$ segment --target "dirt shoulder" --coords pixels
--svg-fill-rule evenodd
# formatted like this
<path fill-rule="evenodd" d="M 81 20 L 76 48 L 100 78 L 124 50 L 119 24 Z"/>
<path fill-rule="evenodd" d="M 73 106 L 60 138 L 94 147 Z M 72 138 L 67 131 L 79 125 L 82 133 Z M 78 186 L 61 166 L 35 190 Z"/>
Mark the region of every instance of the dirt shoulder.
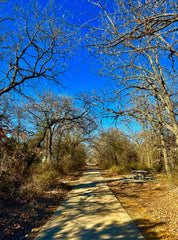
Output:
<path fill-rule="evenodd" d="M 144 182 L 140 181 L 129 181 L 125 180 L 127 176 L 111 176 L 109 171 L 100 170 L 103 176 L 104 176 L 110 188 L 126 210 L 142 233 L 146 240 L 165 239 L 170 239 L 174 240 L 178 239 L 178 187 L 173 185 L 168 184 L 165 180 L 156 176 L 153 181 L 148 181 Z"/>
<path fill-rule="evenodd" d="M 56 178 L 55 182 L 51 185 L 49 189 L 39 194 L 34 195 L 32 198 L 28 199 L 24 198 L 17 201 L 15 198 L 10 200 L 4 200 L 0 195 L 0 240 L 20 240 L 33 239 L 37 234 L 41 228 L 49 219 L 64 200 L 72 188 L 72 182 L 80 178 L 84 170 L 79 172 L 77 172 L 74 176 L 68 177 L 70 176 L 64 176 L 61 178 Z"/>

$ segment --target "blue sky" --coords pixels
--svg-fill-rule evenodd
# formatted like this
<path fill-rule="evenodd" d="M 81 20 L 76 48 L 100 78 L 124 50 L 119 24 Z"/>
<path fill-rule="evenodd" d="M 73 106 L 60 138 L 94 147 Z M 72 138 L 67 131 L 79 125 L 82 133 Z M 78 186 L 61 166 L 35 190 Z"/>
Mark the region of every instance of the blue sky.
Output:
<path fill-rule="evenodd" d="M 89 58 L 85 59 L 88 55 L 87 51 L 82 49 L 72 55 L 71 58 L 66 64 L 70 66 L 65 73 L 59 77 L 64 83 L 64 85 L 69 86 L 69 89 L 65 88 L 66 89 L 62 90 L 67 92 L 67 94 L 72 94 L 72 95 L 76 92 L 90 91 L 95 88 L 100 87 L 101 89 L 104 85 L 104 79 L 100 77 L 96 74 L 96 64 L 93 60 L 91 65 Z M 50 2 L 55 3 L 56 8 L 58 16 L 63 16 L 67 18 L 67 21 L 69 21 L 73 24 L 78 24 L 80 25 L 86 22 L 94 16 L 98 14 L 96 6 L 95 6 L 86 0 L 82 0 L 78 1 L 74 0 L 65 0 L 61 1 L 55 0 L 57 1 L 51 0 L 36 0 L 42 8 L 49 4 Z M 13 6 L 12 4 L 16 3 L 24 6 L 34 1 L 28 0 L 10 0 L 8 1 L 9 6 Z M 10 7 L 6 7 L 4 13 L 6 15 L 12 14 L 12 10 Z"/>
<path fill-rule="evenodd" d="M 64 74 L 64 78 L 66 82 L 67 86 L 68 84 L 73 93 L 74 92 L 92 91 L 92 89 L 98 88 L 102 88 L 105 84 L 106 79 L 102 78 L 97 74 L 98 66 L 95 59 L 92 59 L 92 60 L 88 58 L 88 53 L 86 50 L 82 49 L 80 52 L 73 56 L 71 61 L 69 70 Z M 65 0 L 63 2 L 64 4 L 63 8 L 65 12 L 70 11 L 72 15 L 71 16 L 71 23 L 80 24 L 78 25 L 83 24 L 98 14 L 97 10 L 101 10 L 87 0 L 74 1 L 70 0 Z M 89 23 L 95 22 L 95 20 L 94 20 Z"/>
<path fill-rule="evenodd" d="M 88 58 L 88 54 L 89 55 L 87 51 L 83 49 L 81 49 L 70 58 L 72 59 L 68 62 L 69 68 L 61 77 L 65 85 L 69 87 L 68 90 L 66 87 L 63 91 L 69 94 L 74 94 L 78 92 L 84 92 L 91 91 L 96 88 L 103 88 L 105 85 L 108 79 L 101 77 L 97 74 L 99 67 L 95 59 L 90 60 L 92 59 Z M 60 9 L 58 14 L 67 17 L 68 22 L 70 20 L 71 24 L 78 24 L 80 25 L 86 23 L 90 19 L 95 19 L 95 16 L 98 16 L 100 9 L 87 0 L 79 0 L 81 1 L 73 0 L 54 1 L 42 0 L 37 0 L 41 6 L 44 6 L 50 2 L 55 2 L 56 7 Z M 94 22 L 96 25 L 96 20 L 90 21 L 91 25 Z M 25 0 L 26 3 L 30 0 Z"/>
<path fill-rule="evenodd" d="M 52 84 L 47 86 L 51 88 L 52 92 L 53 91 L 57 94 L 66 94 L 72 96 L 79 92 L 83 93 L 86 92 L 92 92 L 92 90 L 97 88 L 102 89 L 106 84 L 108 79 L 101 77 L 97 74 L 97 70 L 101 67 L 96 63 L 96 59 L 87 58 L 89 53 L 83 48 L 71 56 L 71 58 L 68 62 L 69 67 L 65 73 L 59 77 L 64 83 L 64 85 L 69 87 L 63 89 L 59 88 L 59 89 L 52 85 Z M 60 16 L 65 16 L 69 21 L 70 19 L 71 24 L 77 24 L 82 25 L 90 19 L 95 19 L 92 21 L 90 21 L 90 24 L 97 24 L 97 19 L 94 17 L 99 15 L 100 8 L 86 0 L 74 1 L 76 0 L 65 0 L 61 1 L 55 1 L 56 3 L 57 14 Z M 36 0 L 41 6 L 42 8 L 48 4 L 50 0 Z M 15 1 L 10 0 L 9 3 L 15 2 L 19 3 L 22 2 L 24 6 L 30 2 L 30 0 L 13 0 Z M 105 127 L 109 127 L 112 121 L 108 120 L 103 122 Z M 44 90 L 47 85 L 42 84 Z M 102 0 L 104 4 L 107 0 Z M 6 9 L 8 14 L 9 9 Z M 60 8 L 62 2 L 62 8 Z M 54 2 L 53 0 L 50 2 Z M 124 128 L 124 126 L 121 127 Z"/>
<path fill-rule="evenodd" d="M 65 55 L 67 59 L 67 63 L 69 67 L 64 74 L 59 75 L 58 79 L 66 86 L 69 88 L 58 88 L 54 85 L 52 83 L 48 84 L 46 79 L 41 82 L 39 86 L 37 83 L 37 91 L 42 92 L 46 89 L 49 90 L 49 88 L 57 94 L 64 94 L 74 96 L 79 92 L 84 93 L 89 91 L 90 93 L 94 89 L 103 89 L 109 79 L 103 78 L 105 77 L 100 77 L 97 73 L 101 66 L 97 63 L 95 58 L 87 58 L 89 54 L 86 49 L 77 47 L 77 43 L 73 39 L 74 50 L 75 50 L 71 56 L 69 56 L 70 52 L 67 44 Z M 65 18 L 70 25 L 76 25 L 80 26 L 86 23 L 92 25 L 98 26 L 98 16 L 101 12 L 101 8 L 90 2 L 90 1 L 94 2 L 98 0 L 57 0 L 36 0 L 37 3 L 41 6 L 42 10 L 46 5 L 50 3 L 55 3 L 56 11 L 56 16 L 62 17 L 62 22 Z M 116 107 L 117 100 L 119 105 L 126 106 L 126 108 L 130 105 L 129 98 L 123 94 L 122 102 L 118 97 L 118 93 L 116 91 L 116 100 L 113 104 L 116 109 L 117 105 Z M 4 2 L 11 6 L 15 3 L 25 6 L 25 4 L 30 4 L 31 0 L 8 0 Z M 9 68 L 11 62 L 9 60 L 12 53 L 12 59 L 16 57 L 15 50 L 10 52 L 8 47 L 6 47 L 8 52 L 6 56 L 9 55 L 9 58 L 5 57 L 4 58 L 6 62 L 6 68 L 10 69 Z M 12 33 L 12 43 L 16 42 L 13 38 L 16 33 L 16 32 L 20 33 L 17 37 L 21 37 L 22 36 L 20 31 L 18 32 L 14 27 L 14 32 L 9 30 L 12 30 L 13 20 L 10 25 L 7 27 L 6 31 Z M 115 56 L 111 55 L 106 55 L 105 60 L 111 63 L 110 58 L 117 59 L 116 63 L 117 63 L 116 67 L 120 66 L 120 62 L 123 63 L 121 58 L 118 59 L 118 55 Z M 101 0 L 103 6 L 107 1 L 107 13 L 112 13 L 112 5 L 113 1 L 105 0 Z M 85 43 L 84 34 L 86 33 L 86 29 L 81 27 L 79 32 L 80 36 L 80 39 L 83 39 L 83 46 Z M 6 7 L 3 12 L 1 8 L 0 13 L 8 16 L 11 10 L 11 16 L 13 16 L 11 8 Z M 125 76 L 124 69 L 121 71 L 116 68 L 116 72 L 117 76 Z M 113 89 L 121 90 L 121 84 L 119 80 L 118 84 L 113 84 Z M 34 28 L 34 23 L 31 19 L 31 7 L 29 13 L 31 25 L 30 26 L 33 31 Z M 167 65 L 165 62 L 165 57 L 163 57 L 161 61 L 163 61 L 164 69 L 167 67 L 169 71 L 170 64 Z M 98 42 L 97 35 L 100 39 L 100 33 L 104 31 L 98 31 L 98 36 L 95 31 L 94 35 Z M 27 94 L 35 95 L 32 88 L 31 94 L 28 86 L 27 89 Z M 55 72 L 60 71 L 61 64 L 62 60 L 59 65 L 60 67 L 56 66 Z M 129 125 L 137 130 L 139 128 L 134 123 Z M 61 26 L 60 25 L 61 21 L 57 21 L 57 27 Z M 28 66 L 29 64 L 22 60 L 23 64 Z M 105 126 L 107 126 L 111 123 L 110 122 L 105 122 Z M 1 62 L 1 68 L 4 70 L 3 62 Z M 51 23 L 45 19 L 45 20 L 44 24 Z M 8 82 L 5 78 L 4 85 L 5 86 Z M 113 93 L 111 90 L 111 84 L 109 87 L 109 92 Z M 29 61 L 29 56 L 31 53 L 30 51 L 27 53 Z M 126 55 L 122 55 L 123 58 L 127 60 Z M 19 24 L 22 28 L 25 33 L 25 28 Z M 67 39 L 67 33 L 58 36 L 64 35 Z M 107 17 L 104 20 L 105 23 L 108 20 Z M 6 44 L 4 40 L 3 45 L 8 44 L 8 40 Z M 28 71 L 28 69 L 22 69 L 22 71 Z M 64 48 L 59 48 L 60 43 L 58 46 L 58 50 L 62 49 Z M 72 49 L 73 51 L 73 46 L 69 45 Z M 12 70 L 9 75 L 13 74 Z M 118 26 L 121 22 L 117 22 Z M 47 25 L 46 24 L 44 28 L 45 30 Z M 59 41 L 61 44 L 61 37 Z M 34 81 L 32 85 L 34 88 Z M 32 2 L 35 2 L 35 0 L 32 0 Z M 62 33 L 64 32 L 62 27 Z M 48 40 L 50 34 L 47 37 Z M 37 69 L 40 69 L 39 65 Z M 23 74 L 17 76 L 23 76 Z M 25 91 L 23 87 L 22 91 Z M 151 97 L 149 101 L 152 101 Z M 25 37 L 23 40 L 26 41 Z M 19 22 L 21 21 L 17 18 Z M 9 44 L 11 47 L 11 42 Z M 122 126 L 123 130 L 125 128 Z M 113 71 L 113 64 L 112 69 Z M 1 3 L 2 6 L 2 0 Z M 1 35 L 0 38 L 1 41 Z"/>

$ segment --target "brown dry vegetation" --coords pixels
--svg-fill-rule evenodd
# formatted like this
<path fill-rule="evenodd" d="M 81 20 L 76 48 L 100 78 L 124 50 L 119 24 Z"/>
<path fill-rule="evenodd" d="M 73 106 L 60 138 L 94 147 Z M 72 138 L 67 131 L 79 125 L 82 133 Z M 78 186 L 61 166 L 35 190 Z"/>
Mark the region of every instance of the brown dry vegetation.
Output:
<path fill-rule="evenodd" d="M 101 170 L 104 177 L 110 178 L 107 182 L 110 188 L 126 210 L 140 230 L 145 238 L 147 240 L 165 239 L 174 240 L 178 239 L 178 187 L 175 183 L 170 183 L 165 176 L 160 177 L 160 175 L 155 176 L 154 181 L 138 182 L 133 180 L 128 182 L 125 179 L 126 176 L 119 176 L 117 181 L 115 177 L 112 181 L 112 177 L 109 171 L 105 171 Z"/>
<path fill-rule="evenodd" d="M 38 194 L 37 193 L 28 198 L 24 196 L 24 198 L 17 199 L 5 200 L 0 194 L 0 240 L 19 240 L 32 239 L 36 236 L 40 229 L 47 221 L 52 215 L 63 201 L 69 192 L 72 188 L 72 182 L 69 181 L 74 181 L 78 179 L 84 171 L 80 171 L 75 173 L 71 176 L 65 176 L 56 178 L 54 182 L 46 189 Z"/>
<path fill-rule="evenodd" d="M 110 188 L 139 228 L 146 240 L 160 240 L 165 239 L 170 240 L 174 240 L 178 239 L 178 232 L 177 228 L 178 224 L 178 188 L 176 184 L 170 183 L 165 176 L 161 177 L 158 174 L 153 181 L 139 182 L 133 180 L 131 181 L 126 181 L 126 175 L 114 176 L 107 170 L 101 170 L 102 175 L 107 178 L 107 182 Z M 72 187 L 72 183 L 69 181 L 77 180 L 81 175 L 83 171 L 75 173 L 73 176 L 57 177 L 52 185 L 42 193 L 33 195 L 30 199 L 21 199 L 17 201 L 0 199 L 0 239 L 5 240 L 19 240 L 32 239 L 36 236 L 40 229 L 63 201 Z M 66 184 L 66 182 L 70 182 L 70 184 Z"/>

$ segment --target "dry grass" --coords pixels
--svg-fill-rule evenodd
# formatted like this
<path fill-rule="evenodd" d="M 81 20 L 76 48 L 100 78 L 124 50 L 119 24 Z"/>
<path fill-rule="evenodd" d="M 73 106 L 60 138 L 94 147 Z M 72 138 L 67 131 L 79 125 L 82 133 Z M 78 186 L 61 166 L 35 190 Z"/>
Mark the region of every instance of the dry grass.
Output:
<path fill-rule="evenodd" d="M 102 171 L 103 176 L 111 179 L 107 181 L 110 188 L 126 210 L 138 227 L 142 233 L 146 240 L 153 240 L 160 239 L 174 240 L 178 239 L 178 228 L 177 230 L 178 222 L 178 188 L 175 184 L 170 184 L 164 176 L 159 179 L 158 175 L 154 181 L 141 182 L 134 182 L 134 180 L 129 182 L 122 180 L 112 180 L 111 173 L 106 171 Z M 126 176 L 119 176 L 120 179 Z"/>

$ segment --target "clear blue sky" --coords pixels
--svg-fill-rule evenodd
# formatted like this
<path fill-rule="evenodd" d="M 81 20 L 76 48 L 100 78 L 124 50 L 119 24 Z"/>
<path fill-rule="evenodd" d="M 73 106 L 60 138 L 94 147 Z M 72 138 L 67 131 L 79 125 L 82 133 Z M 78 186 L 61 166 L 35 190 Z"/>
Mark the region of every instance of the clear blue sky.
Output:
<path fill-rule="evenodd" d="M 78 92 L 90 92 L 94 89 L 98 88 L 103 89 L 108 79 L 100 77 L 97 73 L 99 67 L 95 59 L 87 59 L 88 53 L 86 50 L 82 49 L 71 57 L 71 59 L 68 63 L 70 66 L 68 70 L 62 75 L 58 77 L 61 78 L 65 85 L 69 87 L 62 90 L 60 88 L 60 92 L 58 92 L 56 86 L 51 85 L 51 90 L 57 93 L 70 95 L 74 95 Z M 70 19 L 71 24 L 76 24 L 81 25 L 85 23 L 90 19 L 95 19 L 92 21 L 90 21 L 90 24 L 97 24 L 97 19 L 95 18 L 99 13 L 101 9 L 87 0 L 62 0 L 64 1 L 58 0 L 54 1 L 44 0 L 36 0 L 42 8 L 51 2 L 55 2 L 56 8 L 58 12 L 59 16 L 65 16 L 69 21 Z M 20 1 L 24 6 L 30 2 L 30 0 L 9 0 L 9 3 L 16 2 L 20 4 Z M 105 121 L 104 125 L 106 126 L 110 125 L 110 121 Z M 103 0 L 102 3 L 104 3 L 109 0 Z M 42 84 L 44 89 L 45 89 L 45 84 Z M 8 11 L 11 11 L 9 9 L 5 9 Z M 62 8 L 60 7 L 62 3 Z"/>
<path fill-rule="evenodd" d="M 82 91 L 80 92 L 87 91 L 92 91 L 90 90 L 100 87 L 98 88 L 103 88 L 105 84 L 105 79 L 98 76 L 97 72 L 96 63 L 94 59 L 91 62 L 88 58 L 86 59 L 84 58 L 88 57 L 88 52 L 83 49 L 82 48 L 81 52 L 77 55 L 72 56 L 72 58 L 71 65 L 69 69 L 64 75 L 65 79 L 66 77 L 66 82 L 70 87 L 72 91 Z M 64 0 L 63 2 L 64 6 L 63 7 L 64 11 L 72 13 L 71 19 L 71 23 L 79 24 L 80 25 L 86 23 L 89 19 L 93 18 L 98 15 L 100 9 L 98 8 L 87 0 L 82 0 L 78 1 L 74 0 Z M 92 24 L 92 20 L 90 23 Z"/>
<path fill-rule="evenodd" d="M 89 55 L 86 50 L 83 49 L 79 52 L 75 53 L 71 56 L 71 60 L 67 64 L 69 65 L 69 69 L 65 73 L 59 77 L 64 83 L 64 85 L 69 86 L 69 89 L 66 88 L 65 91 L 69 94 L 73 94 L 76 92 L 93 91 L 91 90 L 98 87 L 101 88 L 105 85 L 105 80 L 97 75 L 96 70 L 96 64 L 94 61 L 90 62 L 90 60 L 85 58 Z M 80 25 L 86 23 L 89 19 L 93 18 L 98 15 L 100 9 L 87 0 L 62 0 L 64 1 L 58 0 L 54 1 L 54 0 L 10 0 L 6 3 L 8 3 L 10 7 L 6 7 L 4 14 L 9 14 L 12 10 L 12 6 L 16 3 L 25 7 L 27 5 L 31 2 L 37 2 L 42 8 L 47 6 L 48 4 L 53 3 L 56 7 L 58 15 L 67 17 L 67 21 L 70 21 L 71 24 L 76 24 Z"/>
<path fill-rule="evenodd" d="M 82 92 L 91 91 L 96 88 L 102 88 L 105 86 L 107 79 L 100 77 L 97 73 L 98 66 L 94 60 L 88 59 L 88 52 L 83 49 L 78 53 L 73 55 L 70 62 L 67 63 L 71 66 L 67 70 L 62 77 L 65 85 L 69 86 L 69 89 L 65 89 L 64 92 L 66 91 L 67 94 L 73 94 L 76 92 Z M 98 16 L 100 8 L 94 5 L 87 0 L 65 0 L 61 1 L 37 0 L 41 6 L 45 6 L 51 2 L 55 2 L 56 7 L 60 9 L 58 14 L 62 15 L 67 16 L 68 21 L 70 20 L 71 24 L 76 24 L 80 25 L 86 23 L 90 19 L 95 19 L 95 16 Z M 96 25 L 96 20 L 94 20 L 90 21 L 91 25 L 93 21 Z M 27 2 L 30 0 L 24 0 Z M 62 5 L 62 8 L 59 7 Z"/>
<path fill-rule="evenodd" d="M 84 58 L 88 57 L 88 53 L 82 49 L 80 53 L 73 55 L 71 60 L 69 63 L 70 67 L 64 74 L 63 79 L 65 85 L 69 86 L 70 89 L 66 90 L 68 94 L 76 92 L 92 91 L 92 89 L 98 88 L 103 88 L 106 82 L 106 79 L 100 77 L 97 73 L 96 64 L 94 61 L 90 62 L 90 60 Z M 41 6 L 45 6 L 51 2 L 55 2 L 55 5 L 60 8 L 59 13 L 61 15 L 65 15 L 71 22 L 71 24 L 78 24 L 80 25 L 86 23 L 89 19 L 93 18 L 98 15 L 100 9 L 87 0 L 65 0 L 61 1 L 37 0 Z M 30 0 L 25 0 L 26 3 Z M 61 4 L 62 8 L 60 9 Z M 92 25 L 92 20 L 91 23 Z"/>

